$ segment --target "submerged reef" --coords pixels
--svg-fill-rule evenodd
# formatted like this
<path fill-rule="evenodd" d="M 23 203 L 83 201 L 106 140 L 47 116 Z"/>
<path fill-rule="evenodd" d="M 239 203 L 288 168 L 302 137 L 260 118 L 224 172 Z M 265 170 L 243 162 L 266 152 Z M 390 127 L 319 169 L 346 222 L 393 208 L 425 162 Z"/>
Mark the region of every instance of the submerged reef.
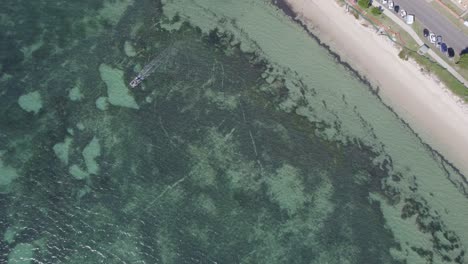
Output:
<path fill-rule="evenodd" d="M 0 81 L 0 263 L 426 263 L 464 263 L 466 242 L 459 216 L 451 212 L 464 212 L 464 206 L 442 209 L 451 199 L 457 203 L 466 199 L 461 175 L 419 141 L 416 135 L 350 70 L 336 62 L 330 53 L 268 2 L 191 0 L 181 1 L 81 1 L 35 2 L 7 0 L 6 9 L 13 12 L 0 11 L 1 22 L 17 15 L 16 23 L 0 23 L 0 32 L 10 32 L 5 43 L 20 53 L 1 54 L 2 74 Z M 175 43 L 178 50 L 135 90 L 127 85 L 149 61 Z M 287 39 L 274 43 L 270 37 L 284 34 L 296 40 L 290 43 Z M 445 198 L 435 191 L 435 187 L 453 191 Z M 290 50 L 299 51 L 308 50 L 302 61 Z M 245 10 L 253 11 L 259 20 L 254 28 L 253 19 Z"/>

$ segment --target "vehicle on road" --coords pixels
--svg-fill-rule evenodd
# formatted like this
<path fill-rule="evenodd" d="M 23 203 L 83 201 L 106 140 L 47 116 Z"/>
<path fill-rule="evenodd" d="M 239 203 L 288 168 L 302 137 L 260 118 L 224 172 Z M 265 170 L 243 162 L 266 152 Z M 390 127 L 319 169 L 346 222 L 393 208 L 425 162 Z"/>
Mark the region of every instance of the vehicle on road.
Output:
<path fill-rule="evenodd" d="M 441 46 L 442 42 L 442 36 L 438 35 L 436 38 L 436 46 L 439 47 Z"/>
<path fill-rule="evenodd" d="M 423 36 L 427 38 L 428 36 L 429 38 L 429 30 L 425 28 L 423 31 Z"/>
<path fill-rule="evenodd" d="M 412 14 L 408 15 L 406 17 L 406 24 L 410 24 L 409 25 L 413 24 L 415 20 L 415 16 Z"/>
<path fill-rule="evenodd" d="M 394 2 L 391 0 L 389 0 L 388 3 L 388 7 L 391 9 L 395 8 L 394 7 Z"/>
<path fill-rule="evenodd" d="M 388 0 L 382 0 L 382 4 L 385 4 L 385 6 L 388 2 Z"/>
<path fill-rule="evenodd" d="M 440 51 L 445 54 L 446 52 L 447 54 L 448 49 L 447 45 L 444 43 L 442 43 L 440 47 Z"/>
<path fill-rule="evenodd" d="M 447 51 L 447 54 L 449 58 L 453 58 L 455 56 L 455 52 L 453 48 L 449 47 Z"/>
<path fill-rule="evenodd" d="M 400 10 L 400 6 L 399 5 L 395 5 L 393 9 L 395 13 L 399 13 Z"/>
<path fill-rule="evenodd" d="M 400 16 L 403 18 L 405 18 L 407 14 L 407 13 L 403 8 L 400 13 Z"/>
<path fill-rule="evenodd" d="M 436 40 L 436 35 L 434 33 L 430 33 L 429 38 L 430 42 L 433 44 L 435 44 L 437 39 Z"/>

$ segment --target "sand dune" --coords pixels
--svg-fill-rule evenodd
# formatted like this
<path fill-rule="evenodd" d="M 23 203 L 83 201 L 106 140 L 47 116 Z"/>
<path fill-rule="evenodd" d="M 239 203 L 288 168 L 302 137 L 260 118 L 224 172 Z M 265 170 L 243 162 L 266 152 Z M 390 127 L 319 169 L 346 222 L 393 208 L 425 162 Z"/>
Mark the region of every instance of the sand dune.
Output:
<path fill-rule="evenodd" d="M 389 104 L 401 117 L 407 121 L 414 130 L 427 143 L 442 154 L 466 175 L 468 174 L 468 107 L 433 77 L 421 71 L 420 67 L 414 62 L 401 60 L 398 56 L 399 50 L 393 43 L 384 36 L 377 34 L 373 28 L 367 28 L 353 16 L 348 13 L 333 0 L 285 0 L 303 23 L 307 25 L 310 30 L 316 34 L 348 63 L 362 74 L 375 86 L 380 87 L 379 92 L 385 103 Z"/>

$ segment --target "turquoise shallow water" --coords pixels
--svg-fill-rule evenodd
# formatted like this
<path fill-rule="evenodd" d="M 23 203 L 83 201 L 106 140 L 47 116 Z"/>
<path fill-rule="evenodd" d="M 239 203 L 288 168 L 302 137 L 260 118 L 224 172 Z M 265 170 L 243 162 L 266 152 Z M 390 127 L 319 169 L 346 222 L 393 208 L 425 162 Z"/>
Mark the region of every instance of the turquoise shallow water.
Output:
<path fill-rule="evenodd" d="M 166 1 L 125 0 L 107 1 L 7 1 L 0 14 L 0 263 L 443 263 L 465 263 L 467 206 L 464 177 L 420 140 L 350 69 L 339 64 L 337 59 L 274 6 L 264 1 L 212 1 L 208 0 Z M 146 65 L 168 47 L 176 49 L 169 60 L 146 79 L 138 89 L 130 89 L 128 83 Z"/>

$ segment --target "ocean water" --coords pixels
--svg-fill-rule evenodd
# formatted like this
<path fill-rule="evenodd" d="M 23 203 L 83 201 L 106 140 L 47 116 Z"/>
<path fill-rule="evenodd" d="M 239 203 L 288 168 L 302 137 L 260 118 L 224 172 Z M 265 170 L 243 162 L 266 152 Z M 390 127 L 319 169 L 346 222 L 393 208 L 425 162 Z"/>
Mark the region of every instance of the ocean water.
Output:
<path fill-rule="evenodd" d="M 306 32 L 273 3 L 261 0 L 91 0 L 87 1 L 53 0 L 3 0 L 0 15 L 0 263 L 456 263 L 467 263 L 468 231 L 468 204 L 465 177 L 446 160 L 418 138 L 411 128 L 383 103 L 371 87 L 316 39 Z M 168 49 L 174 50 L 166 61 L 133 90 L 128 84 L 142 68 Z"/>

